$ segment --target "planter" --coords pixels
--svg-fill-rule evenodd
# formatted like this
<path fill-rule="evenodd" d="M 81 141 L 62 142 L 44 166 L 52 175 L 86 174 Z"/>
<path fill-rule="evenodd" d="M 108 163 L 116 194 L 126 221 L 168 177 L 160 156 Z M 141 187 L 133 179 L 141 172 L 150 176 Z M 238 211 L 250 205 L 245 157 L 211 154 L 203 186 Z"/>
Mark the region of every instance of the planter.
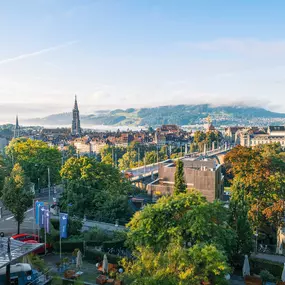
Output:
<path fill-rule="evenodd" d="M 262 285 L 262 281 L 261 278 L 254 276 L 245 276 L 244 280 L 246 285 Z"/>

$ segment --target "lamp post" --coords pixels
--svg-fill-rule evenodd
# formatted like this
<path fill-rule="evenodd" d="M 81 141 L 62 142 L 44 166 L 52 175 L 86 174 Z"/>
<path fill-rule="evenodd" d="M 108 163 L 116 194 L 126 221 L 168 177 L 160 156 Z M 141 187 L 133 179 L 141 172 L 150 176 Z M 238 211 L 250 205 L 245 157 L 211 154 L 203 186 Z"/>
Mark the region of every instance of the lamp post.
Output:
<path fill-rule="evenodd" d="M 50 169 L 48 166 L 48 188 L 49 194 L 48 198 L 49 196 L 48 201 L 50 207 L 50 196 L 51 192 L 50 177 Z"/>

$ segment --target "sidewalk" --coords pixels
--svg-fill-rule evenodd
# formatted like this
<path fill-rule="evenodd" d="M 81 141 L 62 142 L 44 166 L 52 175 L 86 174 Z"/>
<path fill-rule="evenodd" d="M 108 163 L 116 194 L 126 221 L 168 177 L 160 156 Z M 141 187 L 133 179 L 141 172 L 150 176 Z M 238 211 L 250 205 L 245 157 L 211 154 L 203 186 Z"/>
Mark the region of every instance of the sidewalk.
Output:
<path fill-rule="evenodd" d="M 252 254 L 251 257 L 261 259 L 268 260 L 270 261 L 279 263 L 284 264 L 285 262 L 285 256 L 281 255 L 266 254 L 260 253 L 256 253 L 258 254 Z"/>

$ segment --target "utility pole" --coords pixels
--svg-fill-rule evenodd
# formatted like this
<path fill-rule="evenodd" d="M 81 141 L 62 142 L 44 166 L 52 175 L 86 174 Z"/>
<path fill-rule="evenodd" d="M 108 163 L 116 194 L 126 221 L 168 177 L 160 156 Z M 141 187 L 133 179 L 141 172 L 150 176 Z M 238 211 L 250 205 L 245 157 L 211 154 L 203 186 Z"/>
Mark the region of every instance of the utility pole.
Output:
<path fill-rule="evenodd" d="M 114 167 L 114 147 L 112 147 L 112 163 Z"/>
<path fill-rule="evenodd" d="M 157 146 L 157 165 L 159 162 L 159 158 L 158 145 Z"/>
<path fill-rule="evenodd" d="M 138 165 L 139 167 L 140 155 L 140 148 L 138 148 L 138 154 L 137 152 L 138 158 Z"/>
<path fill-rule="evenodd" d="M 50 169 L 48 166 L 48 186 L 49 196 L 49 200 L 48 201 L 50 207 L 50 196 L 51 192 L 50 177 Z"/>

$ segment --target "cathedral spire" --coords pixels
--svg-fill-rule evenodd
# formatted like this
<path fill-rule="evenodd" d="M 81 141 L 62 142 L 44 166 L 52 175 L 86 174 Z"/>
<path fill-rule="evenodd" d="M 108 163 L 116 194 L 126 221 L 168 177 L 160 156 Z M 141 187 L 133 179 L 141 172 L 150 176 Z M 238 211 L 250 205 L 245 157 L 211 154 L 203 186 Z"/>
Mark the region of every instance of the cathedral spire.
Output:
<path fill-rule="evenodd" d="M 20 135 L 20 128 L 18 118 L 18 113 L 16 116 L 16 120 L 14 132 L 14 138 L 18 138 Z"/>
<path fill-rule="evenodd" d="M 75 95 L 74 109 L 74 110 L 78 110 L 77 97 L 77 95 Z"/>
<path fill-rule="evenodd" d="M 77 101 L 77 97 L 75 94 L 75 98 L 74 107 L 72 113 L 72 126 L 71 131 L 72 135 L 80 135 L 81 133 L 80 121 L 79 110 Z"/>

